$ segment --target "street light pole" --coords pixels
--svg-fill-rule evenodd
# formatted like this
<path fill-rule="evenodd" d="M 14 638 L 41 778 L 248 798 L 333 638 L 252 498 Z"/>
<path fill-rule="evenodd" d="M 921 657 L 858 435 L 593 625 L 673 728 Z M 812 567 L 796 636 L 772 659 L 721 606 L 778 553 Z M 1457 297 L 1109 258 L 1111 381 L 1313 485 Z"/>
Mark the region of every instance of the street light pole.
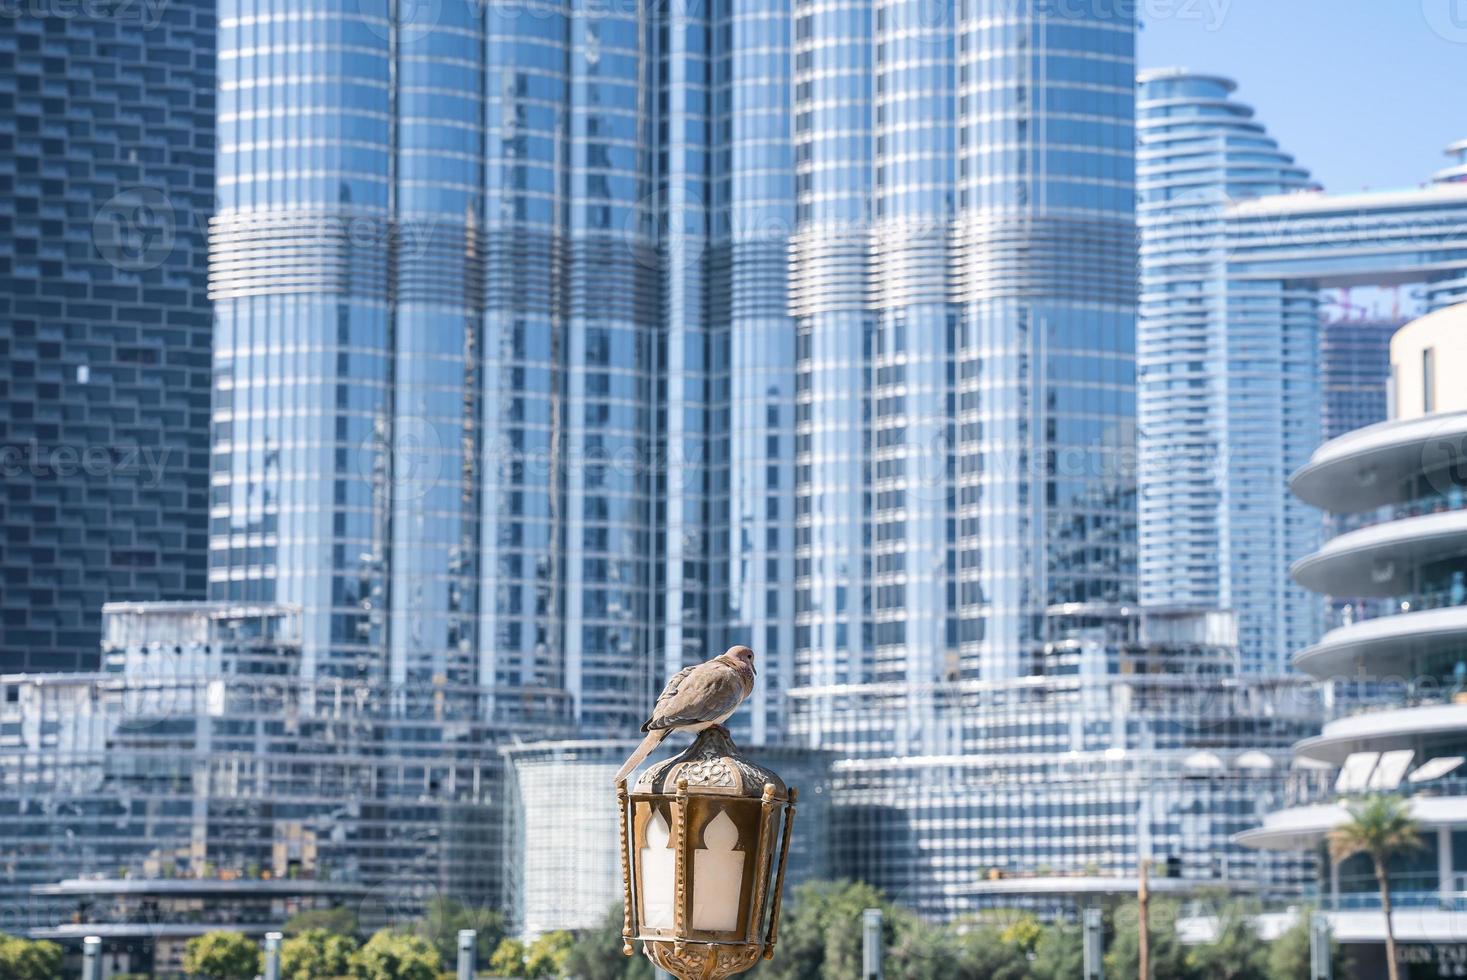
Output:
<path fill-rule="evenodd" d="M 101 944 L 100 936 L 86 936 L 83 942 L 83 969 L 82 976 L 83 980 L 101 980 L 101 964 L 100 960 Z"/>
<path fill-rule="evenodd" d="M 1102 911 L 1098 908 L 1088 908 L 1083 911 L 1083 980 L 1103 980 L 1103 924 Z"/>
<path fill-rule="evenodd" d="M 1321 913 L 1314 913 L 1311 918 L 1310 927 L 1310 942 L 1311 964 L 1310 980 L 1332 980 L 1332 966 L 1330 953 L 1331 937 L 1329 922 L 1326 916 Z"/>
<path fill-rule="evenodd" d="M 457 967 L 456 980 L 473 980 L 476 967 L 475 961 L 477 934 L 476 930 L 470 929 L 460 929 L 457 934 Z"/>
<path fill-rule="evenodd" d="M 862 916 L 863 928 L 863 953 L 862 980 L 883 980 L 883 948 L 882 937 L 883 913 L 880 908 L 865 909 Z"/>
<path fill-rule="evenodd" d="M 266 932 L 265 939 L 265 949 L 264 980 L 280 980 L 280 948 L 283 936 L 281 932 Z"/>
<path fill-rule="evenodd" d="M 1138 973 L 1140 980 L 1150 980 L 1149 917 L 1149 880 L 1150 858 L 1144 858 L 1140 861 L 1138 884 Z"/>

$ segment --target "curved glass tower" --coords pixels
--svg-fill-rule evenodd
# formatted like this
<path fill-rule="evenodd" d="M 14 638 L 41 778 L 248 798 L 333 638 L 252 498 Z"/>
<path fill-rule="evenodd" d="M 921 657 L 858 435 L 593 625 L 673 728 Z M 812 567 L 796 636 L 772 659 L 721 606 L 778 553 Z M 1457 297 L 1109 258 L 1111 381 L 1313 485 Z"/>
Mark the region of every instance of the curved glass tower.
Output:
<path fill-rule="evenodd" d="M 1137 830 L 1145 780 L 1122 764 L 1113 785 L 1067 783 L 1061 795 L 995 792 L 1027 781 L 1060 784 L 1066 752 L 1104 771 L 1104 754 L 1143 747 L 1088 711 L 1110 712 L 1110 674 L 1120 671 L 1135 637 L 1134 354 L 1135 324 L 1134 19 L 1125 11 L 982 0 L 960 4 L 797 2 L 794 8 L 796 227 L 792 248 L 790 303 L 796 322 L 795 676 L 790 735 L 850 757 L 838 765 L 837 798 L 848 805 L 838 864 L 932 914 L 951 914 L 992 901 L 973 886 L 990 868 L 1129 866 L 1142 851 Z M 1044 844 L 1024 830 L 1040 811 L 1054 815 Z M 1118 821 L 1102 840 L 1085 831 L 1108 814 Z"/>
<path fill-rule="evenodd" d="M 1321 630 L 1323 605 L 1284 574 L 1289 558 L 1319 546 L 1320 517 L 1288 494 L 1287 475 L 1304 464 L 1321 439 L 1323 414 L 1319 293 L 1322 288 L 1421 284 L 1429 309 L 1441 309 L 1467 298 L 1467 252 L 1459 233 L 1467 206 L 1459 165 L 1440 171 L 1433 183 L 1411 190 L 1326 196 L 1266 132 L 1249 107 L 1234 100 L 1230 80 L 1171 69 L 1143 74 L 1138 112 L 1138 222 L 1141 234 L 1141 304 L 1138 339 L 1141 470 L 1141 597 L 1144 604 L 1204 603 L 1237 611 L 1245 669 L 1261 673 L 1288 670 L 1290 652 L 1314 641 Z M 1464 152 L 1459 142 L 1446 150 L 1459 164 Z"/>
<path fill-rule="evenodd" d="M 978 3 L 949 9 L 898 3 L 874 8 L 796 7 L 797 228 L 792 273 L 799 351 L 796 671 L 803 691 L 797 729 L 827 739 L 831 698 L 867 697 L 877 684 L 904 693 L 899 752 L 960 750 L 961 724 L 934 709 L 933 684 L 1018 678 L 1041 670 L 1042 647 L 1078 605 L 1122 603 L 1133 598 L 1132 483 L 1123 461 L 1133 441 L 1132 20 L 1119 16 L 1061 16 L 1038 5 Z"/>
<path fill-rule="evenodd" d="M 497 718 L 622 729 L 640 717 L 649 684 L 651 385 L 658 350 L 656 268 L 650 237 L 649 26 L 638 12 L 531 2 L 511 9 L 454 2 L 402 8 L 390 3 L 282 5 L 269 0 L 234 0 L 221 8 L 220 213 L 214 224 L 212 291 L 218 305 L 211 589 L 219 599 L 287 601 L 301 608 L 306 674 L 358 676 L 409 685 L 492 685 Z"/>
<path fill-rule="evenodd" d="M 1320 436 L 1317 291 L 1312 285 L 1240 281 L 1226 275 L 1225 210 L 1232 201 L 1312 187 L 1308 173 L 1279 148 L 1249 107 L 1234 100 L 1232 81 L 1176 69 L 1142 74 L 1138 110 L 1138 222 L 1141 233 L 1141 300 L 1137 347 L 1141 461 L 1140 536 L 1141 602 L 1148 604 L 1196 604 L 1237 610 L 1244 668 L 1263 672 L 1282 670 L 1286 652 L 1312 640 L 1320 626 L 1318 605 L 1286 577 L 1286 556 L 1309 551 L 1318 540 L 1319 522 L 1282 490 L 1288 473 L 1306 460 Z"/>

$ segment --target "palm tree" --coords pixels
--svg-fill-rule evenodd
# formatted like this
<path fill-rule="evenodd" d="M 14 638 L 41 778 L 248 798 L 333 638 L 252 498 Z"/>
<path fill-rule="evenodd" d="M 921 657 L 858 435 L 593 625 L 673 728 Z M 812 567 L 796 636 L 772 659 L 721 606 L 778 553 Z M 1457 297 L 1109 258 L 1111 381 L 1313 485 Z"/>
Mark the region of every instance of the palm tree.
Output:
<path fill-rule="evenodd" d="M 1403 797 L 1377 794 L 1369 796 L 1347 806 L 1351 819 L 1329 831 L 1328 842 L 1331 861 L 1338 864 L 1357 854 L 1366 854 L 1371 858 L 1380 892 L 1385 923 L 1386 955 L 1390 980 L 1399 980 L 1394 937 L 1390 888 L 1386 865 L 1393 856 L 1423 846 L 1419 828 L 1409 812 L 1409 804 Z"/>

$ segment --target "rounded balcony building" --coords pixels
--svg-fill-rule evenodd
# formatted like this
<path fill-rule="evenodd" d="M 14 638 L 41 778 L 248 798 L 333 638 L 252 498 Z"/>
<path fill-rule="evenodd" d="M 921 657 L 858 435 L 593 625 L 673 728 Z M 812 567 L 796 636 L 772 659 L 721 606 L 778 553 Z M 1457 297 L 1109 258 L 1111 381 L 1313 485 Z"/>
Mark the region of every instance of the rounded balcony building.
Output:
<path fill-rule="evenodd" d="M 1325 683 L 1333 711 L 1319 734 L 1296 743 L 1289 805 L 1236 839 L 1245 846 L 1284 851 L 1324 847 L 1330 829 L 1346 821 L 1351 798 L 1377 792 L 1408 797 L 1425 846 L 1391 864 L 1396 933 L 1405 943 L 1461 942 L 1467 934 L 1460 912 L 1467 908 L 1467 598 L 1467 406 L 1442 403 L 1430 342 L 1419 327 L 1463 329 L 1467 306 L 1459 306 L 1408 325 L 1393 342 L 1395 418 L 1324 443 L 1292 478 L 1293 493 L 1308 504 L 1348 520 L 1348 530 L 1293 564 L 1292 575 L 1302 586 L 1334 598 L 1339 613 L 1324 636 L 1294 655 L 1294 666 Z M 1321 905 L 1334 917 L 1341 941 L 1377 944 L 1385 935 L 1378 892 L 1368 857 L 1361 855 L 1329 868 L 1321 885 Z"/>

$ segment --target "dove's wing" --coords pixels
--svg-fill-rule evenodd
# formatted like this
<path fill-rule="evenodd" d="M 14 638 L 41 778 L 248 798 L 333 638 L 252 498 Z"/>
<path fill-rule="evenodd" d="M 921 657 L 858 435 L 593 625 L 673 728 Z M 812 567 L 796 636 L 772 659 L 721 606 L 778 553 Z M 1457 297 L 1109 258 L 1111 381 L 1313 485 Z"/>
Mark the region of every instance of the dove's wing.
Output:
<path fill-rule="evenodd" d="M 657 699 L 653 711 L 652 716 L 642 727 L 642 732 L 650 731 L 663 706 L 676 695 L 681 685 L 686 678 L 703 665 L 699 664 L 683 668 L 670 679 Z"/>
<path fill-rule="evenodd" d="M 665 729 L 718 721 L 734 710 L 745 697 L 744 681 L 738 672 L 725 664 L 713 661 L 685 670 L 675 676 L 659 699 L 645 730 Z"/>

